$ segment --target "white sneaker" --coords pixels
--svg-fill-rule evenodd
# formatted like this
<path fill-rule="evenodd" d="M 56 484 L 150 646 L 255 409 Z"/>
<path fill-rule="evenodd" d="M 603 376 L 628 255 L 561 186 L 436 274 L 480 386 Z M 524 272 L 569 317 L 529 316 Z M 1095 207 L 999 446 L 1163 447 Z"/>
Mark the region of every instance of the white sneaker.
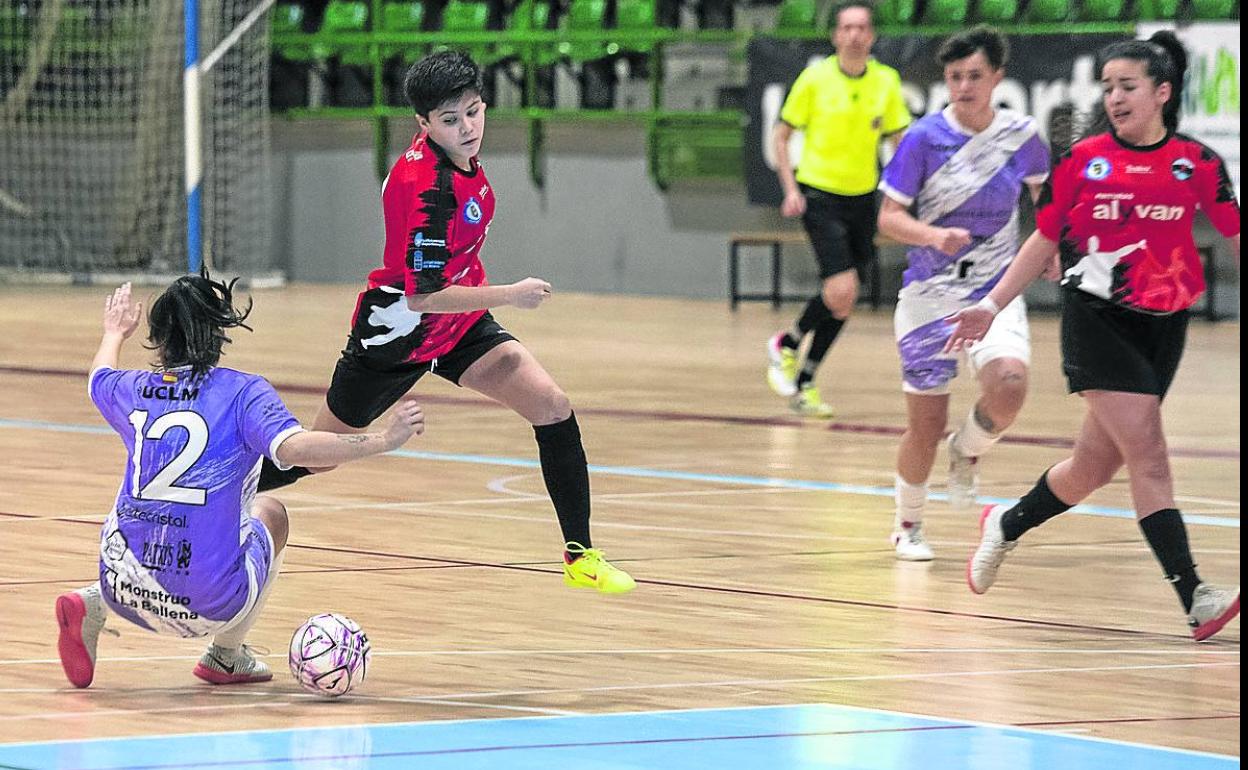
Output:
<path fill-rule="evenodd" d="M 947 491 L 949 503 L 955 509 L 971 508 L 975 502 L 978 489 L 978 458 L 964 455 L 956 447 L 956 433 L 951 433 L 946 442 L 949 460 Z"/>
<path fill-rule="evenodd" d="M 975 594 L 983 594 L 994 584 L 999 569 L 1006 557 L 1017 545 L 1017 541 L 1006 541 L 1001 526 L 1001 517 L 1010 507 L 1005 505 L 992 505 L 984 507 L 980 520 L 981 543 L 967 562 L 967 581 L 970 588 Z"/>
<path fill-rule="evenodd" d="M 99 634 L 104 628 L 108 612 L 101 595 L 98 583 L 59 596 L 55 603 L 55 611 L 59 627 L 58 650 L 64 672 L 71 684 L 78 688 L 87 688 L 93 681 Z"/>
<path fill-rule="evenodd" d="M 785 347 L 779 343 L 785 332 L 778 332 L 767 341 L 768 363 L 767 377 L 769 386 L 778 395 L 784 397 L 791 397 L 797 394 L 796 379 L 798 372 L 797 354 L 796 350 Z"/>
<path fill-rule="evenodd" d="M 193 671 L 194 675 L 203 680 L 213 684 L 231 684 L 267 681 L 272 679 L 272 672 L 267 665 L 252 654 L 251 648 L 245 645 L 235 651 L 213 644 L 203 655 Z"/>
<path fill-rule="evenodd" d="M 920 562 L 933 560 L 934 554 L 923 533 L 923 522 L 900 522 L 894 531 L 891 537 L 898 560 Z"/>
<path fill-rule="evenodd" d="M 1203 583 L 1196 587 L 1193 597 L 1193 603 L 1188 616 L 1188 624 L 1196 641 L 1202 641 L 1214 635 L 1239 613 L 1240 605 L 1240 592 L 1238 587 L 1233 588 L 1217 586 Z"/>

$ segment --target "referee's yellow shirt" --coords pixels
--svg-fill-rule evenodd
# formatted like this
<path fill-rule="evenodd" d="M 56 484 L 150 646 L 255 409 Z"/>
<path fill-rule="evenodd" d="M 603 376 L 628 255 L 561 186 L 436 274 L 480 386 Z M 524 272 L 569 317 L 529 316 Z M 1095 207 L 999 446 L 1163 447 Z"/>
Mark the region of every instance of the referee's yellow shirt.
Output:
<path fill-rule="evenodd" d="M 780 115 L 784 122 L 805 133 L 804 144 L 796 174 L 797 182 L 840 195 L 863 195 L 874 191 L 878 183 L 878 149 L 881 136 L 895 133 L 910 125 L 911 117 L 902 97 L 899 73 L 894 69 L 871 58 L 863 75 L 853 79 L 842 72 L 836 57 L 832 56 L 803 70 L 791 88 Z"/>

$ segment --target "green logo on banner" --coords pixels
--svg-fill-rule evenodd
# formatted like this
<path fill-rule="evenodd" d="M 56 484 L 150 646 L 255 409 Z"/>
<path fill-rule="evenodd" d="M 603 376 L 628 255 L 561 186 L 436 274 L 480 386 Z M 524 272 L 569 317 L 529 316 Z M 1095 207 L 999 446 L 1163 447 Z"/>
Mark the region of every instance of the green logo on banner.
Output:
<path fill-rule="evenodd" d="M 1189 73 L 1188 87 L 1184 96 L 1185 110 L 1190 114 L 1199 114 L 1211 116 L 1222 114 L 1238 114 L 1240 106 L 1239 85 L 1239 63 L 1237 57 L 1221 46 L 1213 57 L 1212 67 L 1208 56 L 1197 56 Z"/>

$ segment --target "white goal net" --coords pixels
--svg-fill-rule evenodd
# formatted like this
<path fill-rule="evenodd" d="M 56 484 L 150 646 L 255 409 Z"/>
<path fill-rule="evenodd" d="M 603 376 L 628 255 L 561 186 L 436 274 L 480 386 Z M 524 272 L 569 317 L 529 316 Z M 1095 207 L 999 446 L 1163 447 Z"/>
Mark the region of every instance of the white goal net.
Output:
<path fill-rule="evenodd" d="M 184 108 L 184 3 L 177 0 L 0 0 L 0 276 L 69 278 L 76 281 L 113 280 L 118 274 L 142 280 L 183 273 L 188 269 L 188 219 Z M 202 169 L 200 227 L 203 259 L 215 270 L 254 278 L 274 275 L 270 245 L 268 90 L 269 34 L 265 0 L 199 0 L 200 99 L 199 105 Z"/>

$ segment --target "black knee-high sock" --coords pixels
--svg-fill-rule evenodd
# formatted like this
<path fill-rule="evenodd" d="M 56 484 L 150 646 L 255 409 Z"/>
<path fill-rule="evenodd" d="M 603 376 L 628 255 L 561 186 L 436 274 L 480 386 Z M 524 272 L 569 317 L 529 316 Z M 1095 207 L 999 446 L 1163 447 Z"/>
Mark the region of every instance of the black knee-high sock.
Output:
<path fill-rule="evenodd" d="M 591 510 L 587 462 L 575 414 L 565 420 L 554 424 L 534 427 L 544 480 L 558 518 L 565 542 L 576 542 L 587 548 L 591 547 L 589 522 Z"/>
<path fill-rule="evenodd" d="M 828 310 L 827 315 L 818 325 L 815 329 L 814 337 L 807 352 L 802 369 L 797 378 L 796 385 L 800 388 L 814 378 L 817 368 L 848 320 L 835 318 Z"/>
<path fill-rule="evenodd" d="M 1007 541 L 1017 540 L 1025 532 L 1070 509 L 1072 506 L 1056 497 L 1047 483 L 1047 469 L 1032 489 L 1012 508 L 1002 515 L 1001 524 L 1003 533 Z"/>
<path fill-rule="evenodd" d="M 294 466 L 285 471 L 280 470 L 266 456 L 263 460 L 257 491 L 262 492 L 286 486 L 292 484 L 299 479 L 308 475 L 312 472 L 307 468 L 299 466 Z"/>
<path fill-rule="evenodd" d="M 1157 511 L 1141 519 L 1139 525 L 1156 557 L 1160 563 L 1167 579 L 1175 588 L 1186 611 L 1190 611 L 1194 591 L 1201 581 L 1195 570 L 1185 526 L 1180 511 L 1171 508 Z"/>

